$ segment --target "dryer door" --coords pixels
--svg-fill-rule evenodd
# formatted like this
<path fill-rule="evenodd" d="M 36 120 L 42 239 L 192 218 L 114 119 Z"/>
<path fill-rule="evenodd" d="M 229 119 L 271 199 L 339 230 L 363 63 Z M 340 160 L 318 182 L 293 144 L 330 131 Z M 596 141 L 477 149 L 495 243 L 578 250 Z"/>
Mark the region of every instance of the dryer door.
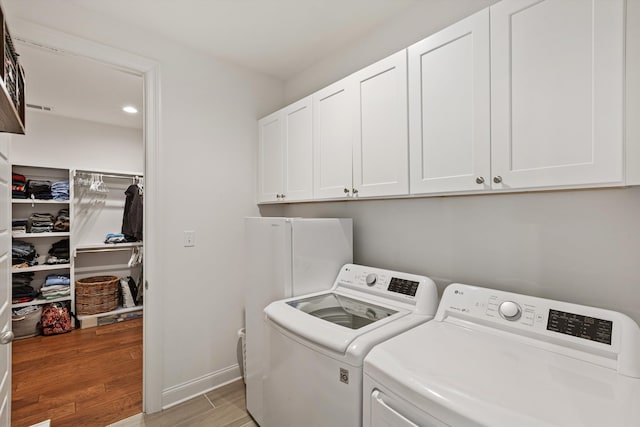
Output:
<path fill-rule="evenodd" d="M 371 402 L 371 422 L 370 427 L 449 427 L 449 426 L 430 416 L 424 412 L 420 414 L 420 425 L 411 421 L 402 414 L 390 406 L 385 400 L 386 396 L 379 390 L 374 390 L 370 396 Z"/>

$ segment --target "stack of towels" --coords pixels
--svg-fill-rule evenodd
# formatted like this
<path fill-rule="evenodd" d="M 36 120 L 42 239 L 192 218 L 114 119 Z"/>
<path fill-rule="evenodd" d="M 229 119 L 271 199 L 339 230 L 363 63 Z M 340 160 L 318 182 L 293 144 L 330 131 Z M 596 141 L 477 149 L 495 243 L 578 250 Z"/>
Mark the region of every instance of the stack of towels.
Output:
<path fill-rule="evenodd" d="M 41 295 L 43 299 L 52 299 L 64 297 L 70 295 L 70 276 L 67 274 L 52 274 L 47 276 L 43 285 L 41 289 Z"/>

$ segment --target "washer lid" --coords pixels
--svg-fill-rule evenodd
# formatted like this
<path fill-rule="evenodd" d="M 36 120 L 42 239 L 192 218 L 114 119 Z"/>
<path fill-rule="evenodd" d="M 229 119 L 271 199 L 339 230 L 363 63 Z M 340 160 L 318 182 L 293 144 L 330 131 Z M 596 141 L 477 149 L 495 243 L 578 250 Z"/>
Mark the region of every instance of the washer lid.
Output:
<path fill-rule="evenodd" d="M 323 320 L 351 329 L 358 329 L 397 313 L 398 311 L 331 292 L 330 293 L 308 297 L 291 301 L 286 301 L 288 305 L 303 312 Z"/>
<path fill-rule="evenodd" d="M 373 303 L 334 292 L 327 292 L 303 297 L 277 301 L 265 307 L 265 313 L 268 319 L 283 329 L 290 332 L 296 336 L 336 352 L 344 354 L 351 343 L 357 338 L 409 314 L 408 309 L 384 307 Z M 399 331 L 409 328 L 403 324 L 398 324 L 398 328 L 405 327 Z"/>
<path fill-rule="evenodd" d="M 487 330 L 469 329 L 463 322 L 451 323 L 433 321 L 414 328 L 375 347 L 364 360 L 364 373 L 417 407 L 446 423 L 454 425 L 527 426 L 623 426 L 640 425 L 640 380 L 620 375 L 613 370 L 526 344 L 526 339 L 516 339 Z"/>

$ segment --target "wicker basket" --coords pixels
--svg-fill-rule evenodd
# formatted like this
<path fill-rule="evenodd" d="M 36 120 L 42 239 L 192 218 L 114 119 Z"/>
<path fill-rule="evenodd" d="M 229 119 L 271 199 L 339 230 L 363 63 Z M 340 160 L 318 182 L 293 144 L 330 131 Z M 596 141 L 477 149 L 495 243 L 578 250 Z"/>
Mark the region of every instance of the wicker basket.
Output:
<path fill-rule="evenodd" d="M 102 313 L 114 310 L 118 307 L 119 276 L 96 276 L 81 279 L 76 281 L 76 287 L 75 291 L 76 299 L 76 311 L 78 315 L 88 315 Z"/>

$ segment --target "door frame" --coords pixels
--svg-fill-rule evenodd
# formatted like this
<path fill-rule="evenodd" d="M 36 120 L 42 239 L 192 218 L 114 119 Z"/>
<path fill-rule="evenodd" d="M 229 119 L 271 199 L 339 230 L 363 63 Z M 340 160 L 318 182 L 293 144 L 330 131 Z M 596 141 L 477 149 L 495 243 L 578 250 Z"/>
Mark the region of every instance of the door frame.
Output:
<path fill-rule="evenodd" d="M 83 57 L 142 76 L 144 80 L 144 118 L 143 125 L 145 186 L 143 235 L 145 239 L 144 262 L 144 283 L 143 350 L 143 412 L 149 413 L 159 412 L 162 408 L 163 364 L 162 354 L 163 340 L 161 325 L 162 300 L 159 269 L 161 265 L 158 238 L 158 225 L 157 216 L 151 215 L 159 205 L 159 150 L 161 134 L 160 111 L 160 64 L 155 61 L 115 48 L 38 25 L 22 19 L 13 19 L 12 24 L 12 34 L 14 39 L 52 49 L 68 54 Z"/>

